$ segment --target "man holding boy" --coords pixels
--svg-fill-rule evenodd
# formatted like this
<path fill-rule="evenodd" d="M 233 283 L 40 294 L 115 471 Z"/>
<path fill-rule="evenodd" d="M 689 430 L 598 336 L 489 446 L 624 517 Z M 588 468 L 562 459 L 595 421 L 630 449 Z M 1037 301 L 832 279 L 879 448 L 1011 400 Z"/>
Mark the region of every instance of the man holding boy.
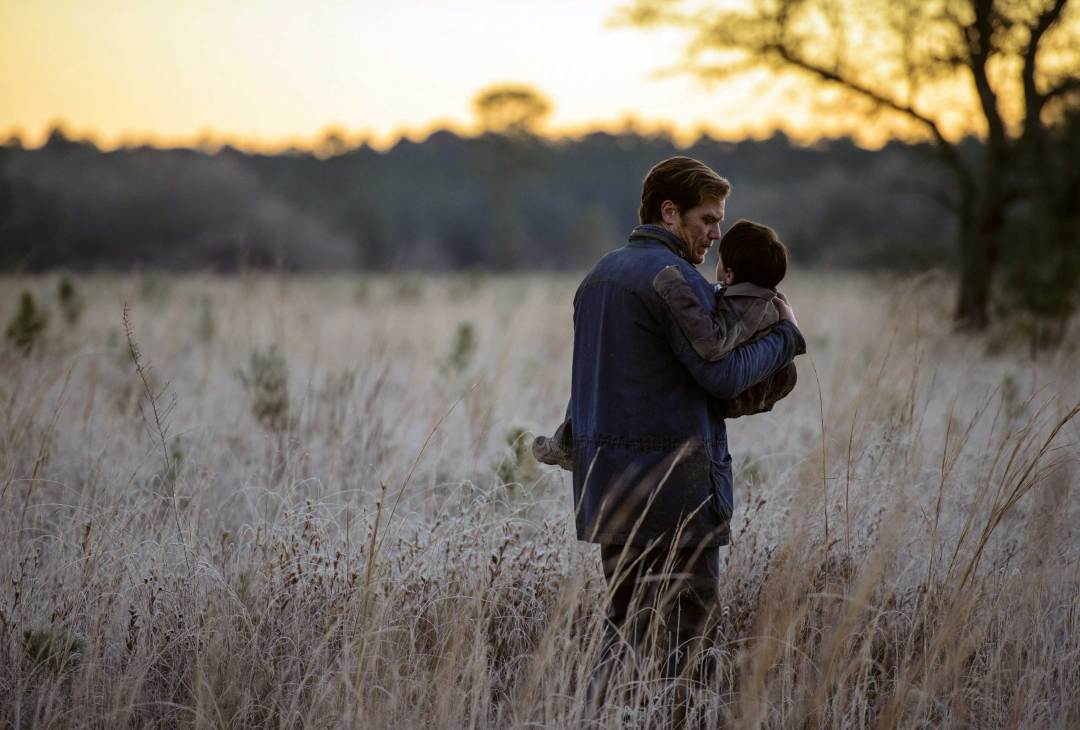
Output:
<path fill-rule="evenodd" d="M 714 361 L 720 360 L 738 346 L 766 335 L 780 321 L 780 313 L 774 302 L 785 298 L 776 289 L 786 274 L 788 258 L 786 247 L 770 227 L 747 220 L 739 220 L 722 235 L 716 274 L 716 312 L 709 312 L 701 307 L 697 296 L 675 265 L 667 267 L 654 278 L 653 287 L 665 303 L 696 352 L 705 360 Z M 797 381 L 795 363 L 790 363 L 765 379 L 745 390 L 733 399 L 721 401 L 719 410 L 724 418 L 734 418 L 766 411 L 792 391 Z"/>
<path fill-rule="evenodd" d="M 695 269 L 719 236 L 730 184 L 701 161 L 676 156 L 653 166 L 643 182 L 639 220 L 627 244 L 602 258 L 580 284 L 574 299 L 574 341 L 571 402 L 568 411 L 573 433 L 573 479 L 578 539 L 601 544 L 602 565 L 612 595 L 604 657 L 612 655 L 621 635 L 636 649 L 642 648 L 649 623 L 633 616 L 634 605 L 663 618 L 669 677 L 683 671 L 688 643 L 709 633 L 717 612 L 718 546 L 727 545 L 733 504 L 731 463 L 720 401 L 732 399 L 787 365 L 806 348 L 791 309 L 781 298 L 774 301 L 780 320 L 768 333 L 711 362 L 699 355 L 654 287 L 655 276 L 673 265 L 709 314 L 717 309 L 712 285 Z M 602 692 L 604 666 L 598 672 Z"/>

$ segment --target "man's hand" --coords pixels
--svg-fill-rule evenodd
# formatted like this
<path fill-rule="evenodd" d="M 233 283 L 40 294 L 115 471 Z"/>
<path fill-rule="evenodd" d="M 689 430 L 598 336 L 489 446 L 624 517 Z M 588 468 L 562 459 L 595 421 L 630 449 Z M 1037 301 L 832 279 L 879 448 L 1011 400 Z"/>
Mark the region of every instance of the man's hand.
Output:
<path fill-rule="evenodd" d="M 779 315 L 781 321 L 786 320 L 790 322 L 798 328 L 798 324 L 795 315 L 785 296 L 781 293 L 777 292 L 776 296 L 772 301 L 777 308 Z"/>

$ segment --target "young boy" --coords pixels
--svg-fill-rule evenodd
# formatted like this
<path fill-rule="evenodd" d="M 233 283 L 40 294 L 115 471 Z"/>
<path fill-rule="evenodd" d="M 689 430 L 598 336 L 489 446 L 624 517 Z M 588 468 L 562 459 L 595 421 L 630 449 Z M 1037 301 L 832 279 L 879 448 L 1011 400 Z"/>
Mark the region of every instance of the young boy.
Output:
<path fill-rule="evenodd" d="M 722 237 L 720 243 L 720 260 L 717 265 L 716 312 L 711 314 L 703 306 L 676 266 L 665 267 L 653 280 L 653 288 L 669 307 L 676 322 L 700 357 L 710 361 L 719 360 L 737 347 L 765 335 L 779 320 L 779 313 L 772 300 L 777 296 L 776 287 L 786 274 L 788 251 L 772 228 L 746 220 L 738 220 Z M 796 371 L 793 362 L 730 400 L 721 401 L 720 412 L 726 419 L 772 410 L 773 405 L 791 392 L 796 383 Z M 560 425 L 552 437 L 538 436 L 533 443 L 533 452 L 538 461 L 572 470 L 572 425 L 568 419 Z"/>

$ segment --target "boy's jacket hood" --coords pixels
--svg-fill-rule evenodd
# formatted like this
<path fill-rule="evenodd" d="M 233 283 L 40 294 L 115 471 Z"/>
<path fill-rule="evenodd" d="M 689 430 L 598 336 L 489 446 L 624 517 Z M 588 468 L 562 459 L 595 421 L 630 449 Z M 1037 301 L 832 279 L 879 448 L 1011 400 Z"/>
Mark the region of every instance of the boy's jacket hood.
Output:
<path fill-rule="evenodd" d="M 776 297 L 776 290 L 758 286 L 750 282 L 740 282 L 729 286 L 723 286 L 719 287 L 719 291 L 725 296 L 731 296 L 752 297 L 770 301 Z"/>

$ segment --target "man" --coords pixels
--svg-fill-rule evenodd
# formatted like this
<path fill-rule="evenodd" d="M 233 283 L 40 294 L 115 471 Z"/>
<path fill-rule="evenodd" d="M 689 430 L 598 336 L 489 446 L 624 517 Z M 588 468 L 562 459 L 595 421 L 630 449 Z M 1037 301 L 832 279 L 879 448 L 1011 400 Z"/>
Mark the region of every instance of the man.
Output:
<path fill-rule="evenodd" d="M 580 284 L 574 299 L 574 342 L 570 418 L 573 434 L 573 479 L 578 539 L 601 544 L 601 556 L 611 598 L 603 661 L 613 655 L 621 636 L 640 650 L 653 623 L 636 620 L 630 609 L 636 605 L 664 621 L 659 631 L 668 652 L 666 674 L 673 677 L 683 670 L 688 642 L 707 633 L 717 608 L 718 546 L 727 545 L 733 504 L 731 466 L 724 421 L 717 406 L 790 363 L 806 347 L 791 309 L 783 299 L 774 300 L 782 318 L 771 333 L 713 362 L 700 358 L 653 287 L 654 277 L 665 267 L 675 265 L 708 311 L 716 310 L 712 285 L 695 269 L 719 236 L 730 184 L 703 163 L 686 157 L 674 157 L 656 164 L 644 179 L 638 225 L 625 246 L 603 257 Z M 602 664 L 593 692 L 602 691 L 605 670 Z"/>

